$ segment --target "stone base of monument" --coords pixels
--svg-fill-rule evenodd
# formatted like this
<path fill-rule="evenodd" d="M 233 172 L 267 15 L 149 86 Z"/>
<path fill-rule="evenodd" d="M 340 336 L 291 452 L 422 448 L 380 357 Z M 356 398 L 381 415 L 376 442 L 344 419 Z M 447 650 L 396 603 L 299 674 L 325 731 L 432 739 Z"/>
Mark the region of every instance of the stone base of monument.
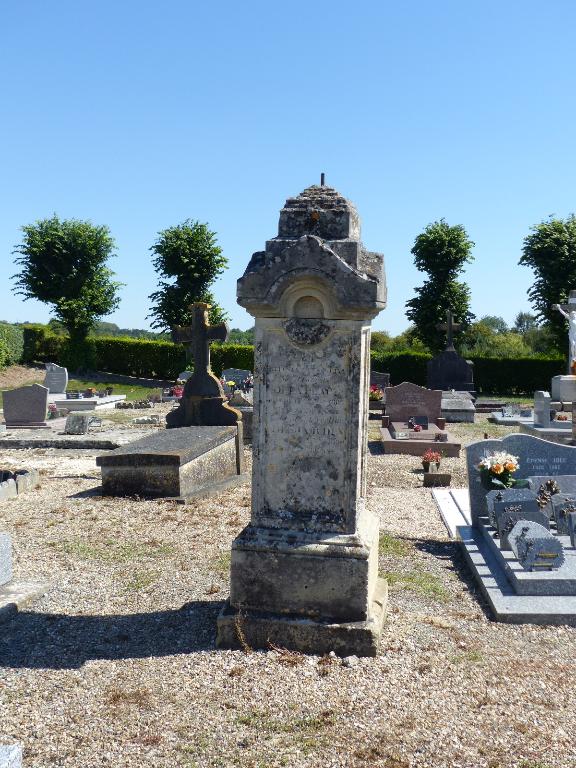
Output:
<path fill-rule="evenodd" d="M 384 454 L 400 454 L 420 456 L 428 449 L 436 450 L 448 457 L 459 457 L 462 444 L 455 442 L 449 433 L 438 430 L 438 428 L 432 429 L 432 424 L 427 431 L 415 432 L 406 426 L 402 429 L 402 425 L 397 426 L 393 424 L 389 427 L 381 427 L 381 437 Z M 448 439 L 441 442 L 435 440 L 434 435 L 441 431 Z M 407 437 L 397 437 L 398 433 L 402 435 L 406 433 Z"/>
<path fill-rule="evenodd" d="M 157 497 L 182 499 L 211 494 L 231 485 L 245 480 L 242 441 L 242 423 L 235 427 L 188 427 L 157 431 L 141 439 L 95 458 L 102 471 L 102 495 Z"/>
<path fill-rule="evenodd" d="M 379 578 L 377 582 L 368 619 L 363 621 L 339 622 L 247 610 L 237 610 L 227 600 L 217 620 L 218 629 L 217 644 L 220 648 L 236 649 L 247 646 L 251 648 L 269 648 L 273 645 L 299 652 L 324 655 L 332 651 L 342 657 L 350 655 L 376 657 L 380 637 L 386 612 L 387 598 L 387 581 Z"/>
<path fill-rule="evenodd" d="M 532 423 L 528 422 L 521 422 L 519 425 L 519 432 L 541 438 L 548 441 L 566 445 L 573 445 L 572 425 L 571 421 L 562 422 L 556 421 L 551 423 L 550 427 L 543 427 L 535 425 L 532 420 Z"/>
<path fill-rule="evenodd" d="M 366 515 L 364 522 L 365 530 L 360 534 L 326 534 L 247 526 L 232 543 L 230 600 L 218 618 L 218 645 L 222 647 L 240 647 L 245 642 L 252 647 L 267 647 L 270 642 L 294 650 L 317 654 L 333 651 L 340 655 L 375 655 L 386 609 L 387 583 L 378 578 L 378 525 L 375 516 Z"/>
<path fill-rule="evenodd" d="M 51 426 L 45 421 L 31 422 L 10 422 L 6 421 L 5 426 L 7 430 L 11 430 L 16 429 L 20 430 L 23 429 L 28 430 L 39 429 L 43 429 L 50 430 Z"/>
<path fill-rule="evenodd" d="M 553 401 L 568 402 L 576 402 L 576 376 L 572 375 L 558 375 L 551 378 L 551 396 Z"/>
<path fill-rule="evenodd" d="M 441 404 L 441 416 L 445 419 L 446 423 L 474 423 L 476 410 L 472 399 L 468 392 L 464 393 L 454 392 L 456 393 L 443 393 Z M 461 396 L 466 394 L 467 397 Z"/>

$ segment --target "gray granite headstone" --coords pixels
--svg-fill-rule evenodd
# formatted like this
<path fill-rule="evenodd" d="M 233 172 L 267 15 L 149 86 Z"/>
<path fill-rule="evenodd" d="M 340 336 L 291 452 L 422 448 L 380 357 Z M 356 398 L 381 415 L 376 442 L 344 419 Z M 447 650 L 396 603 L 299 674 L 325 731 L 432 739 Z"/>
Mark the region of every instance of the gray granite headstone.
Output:
<path fill-rule="evenodd" d="M 569 535 L 569 529 L 568 516 L 576 512 L 576 498 L 562 494 L 557 494 L 551 498 L 552 511 L 556 524 L 557 535 Z"/>
<path fill-rule="evenodd" d="M 390 386 L 390 373 L 383 373 L 370 370 L 370 386 L 376 386 L 382 390 Z"/>
<path fill-rule="evenodd" d="M 536 391 L 534 395 L 534 425 L 545 428 L 550 427 L 551 420 L 550 418 L 551 398 L 549 393 L 545 391 Z"/>
<path fill-rule="evenodd" d="M 11 390 L 3 391 L 3 405 L 5 422 L 7 427 L 30 426 L 45 426 L 49 392 L 47 388 L 37 384 L 30 385 Z"/>
<path fill-rule="evenodd" d="M 556 570 L 563 564 L 565 559 L 562 545 L 559 539 L 543 526 L 535 522 L 520 519 L 515 525 L 509 535 L 511 549 L 522 567 L 527 571 L 539 570 Z"/>
<path fill-rule="evenodd" d="M 576 474 L 576 447 L 563 445 L 525 434 L 511 434 L 500 440 L 484 440 L 468 445 L 466 450 L 471 514 L 473 526 L 477 524 L 478 517 L 485 514 L 485 498 L 488 491 L 493 489 L 484 487 L 477 466 L 481 458 L 502 451 L 518 457 L 519 466 L 513 477 L 517 479 L 524 479 L 535 476 L 543 476 L 552 477 Z"/>
<path fill-rule="evenodd" d="M 0 533 L 0 587 L 12 580 L 12 547 L 10 534 L 4 533 Z"/>
<path fill-rule="evenodd" d="M 500 539 L 500 550 L 505 551 L 510 549 L 509 534 L 519 520 L 524 520 L 538 523 L 547 529 L 549 528 L 549 523 L 547 515 L 539 509 L 537 501 L 534 497 L 533 499 L 495 501 L 494 506 L 494 513 L 496 520 L 498 532 Z"/>
<path fill-rule="evenodd" d="M 45 363 L 46 375 L 43 384 L 48 389 L 50 394 L 65 394 L 68 383 L 68 373 L 66 368 L 53 363 Z"/>
<path fill-rule="evenodd" d="M 88 433 L 90 421 L 94 414 L 93 412 L 73 412 L 68 415 L 66 419 L 65 430 L 65 434 L 72 435 L 83 435 Z"/>
<path fill-rule="evenodd" d="M 22 768 L 22 747 L 19 745 L 0 745 L 0 768 Z"/>
<path fill-rule="evenodd" d="M 441 415 L 442 390 L 430 390 L 408 382 L 404 382 L 394 387 L 389 387 L 385 389 L 386 407 L 386 415 L 389 416 L 391 422 L 405 422 L 412 417 L 419 416 L 427 416 L 430 422 L 434 423 Z"/>

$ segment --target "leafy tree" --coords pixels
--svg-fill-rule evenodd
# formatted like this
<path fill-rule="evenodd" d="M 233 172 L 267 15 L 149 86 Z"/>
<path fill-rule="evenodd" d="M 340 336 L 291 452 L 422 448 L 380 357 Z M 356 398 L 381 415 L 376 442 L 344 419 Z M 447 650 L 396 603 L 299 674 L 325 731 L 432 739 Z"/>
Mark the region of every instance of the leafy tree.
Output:
<path fill-rule="evenodd" d="M 493 329 L 497 333 L 505 333 L 509 330 L 507 324 L 503 318 L 499 316 L 494 316 L 488 315 L 480 318 L 479 322 L 483 323 Z"/>
<path fill-rule="evenodd" d="M 576 289 L 576 216 L 572 214 L 564 220 L 551 218 L 531 228 L 531 233 L 525 238 L 519 264 L 532 268 L 535 274 L 535 281 L 527 293 L 538 319 L 545 322 L 551 331 L 554 345 L 558 350 L 564 351 L 567 346 L 567 323 L 560 313 L 552 308 L 554 304 L 566 302 L 570 289 Z"/>
<path fill-rule="evenodd" d="M 252 345 L 254 342 L 254 327 L 253 327 L 244 331 L 236 328 L 231 329 L 227 340 L 229 343 L 233 343 L 245 345 Z"/>
<path fill-rule="evenodd" d="M 513 330 L 522 335 L 531 330 L 537 328 L 538 324 L 536 315 L 528 312 L 519 312 L 514 321 Z"/>
<path fill-rule="evenodd" d="M 209 315 L 212 325 L 228 318 L 223 309 L 217 305 L 209 289 L 213 282 L 224 270 L 228 263 L 216 241 L 216 233 L 209 230 L 207 225 L 188 219 L 181 224 L 165 229 L 158 234 L 158 239 L 150 249 L 154 255 L 153 262 L 156 272 L 160 277 L 157 290 L 151 294 L 152 308 L 148 317 L 152 318 L 151 327 L 168 332 L 174 325 L 187 325 L 192 319 L 189 307 L 193 302 L 204 301 L 212 306 Z"/>
<path fill-rule="evenodd" d="M 74 220 L 61 220 L 56 216 L 22 227 L 24 235 L 22 243 L 16 246 L 13 252 L 19 254 L 16 263 L 20 265 L 21 271 L 13 277 L 17 293 L 24 296 L 25 301 L 32 298 L 51 305 L 55 318 L 67 329 L 70 339 L 70 364 L 81 368 L 88 362 L 86 338 L 97 319 L 112 312 L 119 304 L 118 290 L 121 284 L 112 280 L 113 272 L 105 265 L 113 253 L 115 245 L 107 226 L 98 226 L 86 221 Z"/>
<path fill-rule="evenodd" d="M 415 288 L 416 296 L 407 302 L 407 316 L 416 327 L 416 333 L 423 343 L 432 351 L 439 351 L 444 348 L 444 339 L 436 327 L 438 323 L 445 322 L 446 311 L 451 310 L 457 323 L 462 325 L 458 339 L 474 317 L 469 308 L 470 300 L 470 290 L 467 285 L 456 280 L 467 262 L 472 260 L 471 252 L 474 244 L 468 237 L 462 225 L 451 226 L 443 219 L 427 226 L 423 233 L 417 236 L 411 252 L 414 256 L 415 265 L 421 271 L 428 273 L 429 278 L 422 286 Z"/>

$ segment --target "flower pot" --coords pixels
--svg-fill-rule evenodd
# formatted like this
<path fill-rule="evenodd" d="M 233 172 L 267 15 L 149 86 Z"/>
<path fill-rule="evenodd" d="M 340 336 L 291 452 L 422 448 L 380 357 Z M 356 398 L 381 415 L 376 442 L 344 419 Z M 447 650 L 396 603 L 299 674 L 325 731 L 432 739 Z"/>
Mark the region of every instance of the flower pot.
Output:
<path fill-rule="evenodd" d="M 430 466 L 430 462 L 426 461 L 422 461 L 422 464 L 424 472 L 429 472 Z"/>

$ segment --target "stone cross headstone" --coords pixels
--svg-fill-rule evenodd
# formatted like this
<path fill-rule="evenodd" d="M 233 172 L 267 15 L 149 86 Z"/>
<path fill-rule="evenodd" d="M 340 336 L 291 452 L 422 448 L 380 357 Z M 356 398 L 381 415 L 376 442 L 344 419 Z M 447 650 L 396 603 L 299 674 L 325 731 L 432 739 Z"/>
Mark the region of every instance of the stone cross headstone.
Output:
<path fill-rule="evenodd" d="M 265 252 L 256 253 L 238 284 L 238 301 L 255 319 L 255 352 L 252 508 L 250 524 L 236 538 L 232 545 L 230 601 L 218 619 L 218 645 L 238 646 L 238 620 L 248 645 L 265 648 L 269 642 L 297 650 L 318 653 L 373 655 L 381 629 L 386 585 L 377 580 L 378 521 L 366 508 L 366 460 L 371 319 L 386 305 L 382 256 L 365 250 L 359 238 L 359 221 L 355 208 L 330 187 L 310 187 L 298 197 L 289 199 L 280 215 L 279 236 L 267 242 Z M 354 622 L 354 633 L 348 632 L 349 622 Z"/>
<path fill-rule="evenodd" d="M 518 469 L 512 476 L 516 479 L 526 479 L 534 476 L 552 478 L 559 476 L 576 474 L 576 448 L 555 443 L 525 434 L 511 434 L 498 441 L 494 439 L 480 441 L 467 446 L 466 453 L 471 516 L 473 525 L 477 524 L 479 517 L 486 514 L 485 496 L 492 488 L 483 485 L 480 473 L 476 468 L 482 457 L 492 455 L 497 452 L 505 452 L 518 458 Z"/>
<path fill-rule="evenodd" d="M 437 324 L 436 328 L 441 331 L 445 331 L 447 336 L 446 347 L 446 351 L 455 351 L 453 337 L 454 331 L 458 331 L 461 326 L 459 323 L 455 323 L 451 310 L 446 310 L 446 323 Z"/>
<path fill-rule="evenodd" d="M 33 384 L 15 389 L 3 391 L 3 403 L 4 417 L 7 428 L 24 428 L 47 427 L 46 418 L 49 393 L 47 388 L 38 384 Z"/>
<path fill-rule="evenodd" d="M 198 302 L 191 306 L 192 314 L 192 322 L 190 326 L 176 326 L 172 332 L 173 342 L 187 345 L 188 352 L 194 359 L 194 373 L 186 382 L 179 406 L 166 416 L 167 428 L 189 426 L 220 426 L 241 424 L 241 414 L 226 404 L 223 390 L 219 381 L 210 369 L 210 342 L 215 341 L 226 341 L 228 328 L 225 322 L 211 327 L 208 318 L 209 304 Z"/>
<path fill-rule="evenodd" d="M 53 363 L 45 363 L 46 375 L 43 384 L 49 390 L 49 394 L 65 394 L 68 383 L 68 372 L 66 368 Z"/>
<path fill-rule="evenodd" d="M 551 398 L 549 393 L 545 391 L 536 391 L 534 395 L 534 425 L 545 428 L 550 427 L 551 420 L 550 416 L 551 402 Z"/>

